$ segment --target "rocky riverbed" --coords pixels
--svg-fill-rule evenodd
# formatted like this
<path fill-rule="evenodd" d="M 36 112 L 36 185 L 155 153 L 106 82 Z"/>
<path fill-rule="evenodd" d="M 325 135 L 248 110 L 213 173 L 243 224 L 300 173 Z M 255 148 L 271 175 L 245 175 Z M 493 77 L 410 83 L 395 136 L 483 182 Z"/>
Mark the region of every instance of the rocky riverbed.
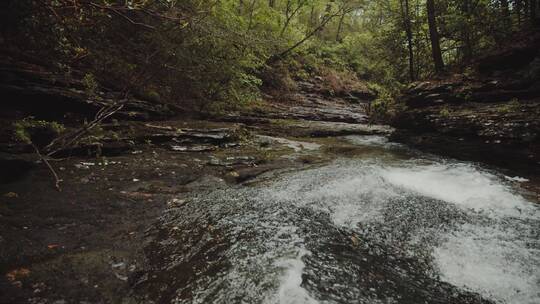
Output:
<path fill-rule="evenodd" d="M 182 204 L 184 196 L 215 188 L 232 187 L 239 184 L 248 184 L 263 173 L 271 175 L 304 168 L 329 161 L 343 150 L 354 151 L 357 147 L 344 143 L 338 144 L 331 138 L 277 136 L 285 121 L 276 121 L 266 126 L 265 131 L 257 133 L 261 126 L 248 129 L 238 124 L 195 121 L 187 122 L 162 122 L 131 125 L 144 140 L 140 143 L 121 149 L 122 153 L 93 158 L 75 156 L 54 162 L 54 166 L 62 178 L 62 192 L 56 192 L 45 166 L 30 161 L 34 156 L 27 155 L 28 160 L 3 160 L 3 167 L 10 171 L 2 174 L 19 174 L 1 186 L 2 204 L 0 208 L 2 230 L 0 255 L 2 259 L 2 302 L 16 302 L 51 303 L 55 300 L 101 302 L 116 302 L 132 296 L 132 277 L 140 275 L 153 255 L 147 256 L 149 238 L 146 232 L 163 210 Z M 315 123 L 291 121 L 287 123 L 303 124 L 304 134 L 335 132 L 345 127 L 344 134 L 388 134 L 392 129 L 383 127 L 362 127 L 340 123 Z M 14 172 L 22 170 L 21 163 L 27 165 L 27 172 Z"/>
<path fill-rule="evenodd" d="M 120 154 L 92 159 L 74 156 L 54 163 L 63 180 L 61 193 L 55 191 L 44 165 L 33 164 L 15 180 L 0 187 L 2 195 L 1 215 L 2 301 L 17 303 L 231 303 L 243 301 L 277 303 L 417 303 L 419 299 L 427 303 L 533 303 L 540 298 L 536 291 L 539 265 L 534 253 L 539 248 L 535 236 L 540 231 L 535 203 L 539 201 L 538 176 L 522 176 L 421 153 L 387 140 L 393 131 L 390 127 L 327 122 L 287 120 L 271 120 L 266 124 L 249 125 L 196 121 L 168 121 L 136 123 L 131 127 L 146 139 Z"/>
<path fill-rule="evenodd" d="M 126 100 L 127 110 L 100 125 L 98 132 L 94 132 L 95 141 L 84 141 L 74 147 L 57 151 L 51 164 L 61 179 L 61 192 L 56 191 L 49 171 L 28 145 L 12 141 L 12 123 L 26 115 L 33 115 L 40 119 L 51 119 L 50 114 L 63 121 L 68 129 L 74 129 L 79 120 L 90 119 L 100 105 L 86 99 L 76 83 L 66 83 L 60 80 L 51 81 L 49 73 L 36 73 L 36 66 L 8 66 L 1 70 L 8 80 L 4 88 L 17 103 L 7 103 L 0 128 L 0 163 L 2 167 L 0 195 L 0 303 L 146 303 L 153 292 L 141 293 L 138 283 L 143 276 L 152 276 L 149 262 L 162 257 L 150 252 L 158 249 L 153 243 L 156 239 L 152 232 L 158 219 L 167 210 L 183 205 L 186 197 L 214 189 L 246 187 L 258 180 L 327 163 L 338 155 L 356 153 L 357 147 L 349 143 L 338 141 L 335 137 L 349 135 L 387 135 L 394 131 L 389 127 L 363 124 L 366 118 L 359 106 L 350 108 L 344 100 L 329 102 L 319 95 L 317 99 L 302 99 L 292 105 L 269 105 L 268 116 L 262 117 L 237 113 L 219 122 L 172 116 L 165 106 L 148 108 L 151 104 L 135 100 Z M 51 104 L 51 108 L 44 108 L 28 102 L 52 98 L 63 105 Z M 102 92 L 100 100 L 106 103 L 112 93 Z M 187 279 L 187 275 L 178 275 L 177 281 Z"/>

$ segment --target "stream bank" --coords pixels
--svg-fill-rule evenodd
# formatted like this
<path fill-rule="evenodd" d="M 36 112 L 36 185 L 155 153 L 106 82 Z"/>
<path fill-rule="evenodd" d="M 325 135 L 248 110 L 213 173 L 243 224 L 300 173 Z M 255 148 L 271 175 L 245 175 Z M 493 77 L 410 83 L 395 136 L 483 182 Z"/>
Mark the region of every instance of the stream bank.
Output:
<path fill-rule="evenodd" d="M 72 147 L 57 152 L 51 164 L 61 179 L 61 192 L 56 191 L 49 171 L 28 145 L 13 140 L 13 123 L 30 115 L 37 119 L 59 121 L 70 131 L 85 121 L 91 121 L 100 108 L 121 98 L 112 88 L 97 92 L 99 99 L 89 97 L 82 82 L 56 75 L 35 64 L 24 62 L 14 64 L 7 55 L 0 63 L 2 82 L 1 90 L 9 97 L 2 105 L 0 132 L 0 269 L 0 303 L 144 303 L 144 295 L 134 293 L 136 280 L 148 271 L 148 261 L 157 258 L 148 244 L 155 238 L 148 233 L 164 210 L 183 204 L 185 196 L 215 189 L 248 185 L 260 176 L 272 176 L 326 163 L 342 153 L 355 153 L 356 147 L 336 141 L 333 137 L 355 134 L 364 135 L 388 135 L 394 130 L 388 126 L 366 126 L 361 102 L 355 97 L 356 106 L 343 99 L 336 98 L 331 102 L 321 95 L 314 94 L 308 99 L 300 98 L 295 103 L 269 105 L 268 116 L 236 113 L 218 121 L 194 119 L 180 113 L 181 109 L 152 103 L 136 98 L 126 100 L 124 109 L 105 122 L 93 133 L 95 141 L 84 141 Z"/>
<path fill-rule="evenodd" d="M 0 203 L 0 303 L 176 303 L 209 302 L 233 303 L 248 299 L 254 302 L 285 303 L 417 303 L 419 299 L 428 303 L 496 303 L 514 298 L 532 303 L 539 297 L 534 292 L 534 278 L 538 263 L 531 251 L 539 246 L 533 234 L 539 232 L 537 217 L 531 204 L 539 201 L 539 175 L 500 170 L 425 154 L 388 140 L 397 133 L 392 127 L 368 124 L 362 95 L 330 98 L 320 94 L 314 86 L 305 85 L 294 103 L 272 103 L 261 113 L 232 113 L 214 122 L 172 115 L 167 107 L 146 108 L 151 105 L 135 99 L 121 121 L 109 120 L 101 126 L 99 143 L 88 142 L 61 152 L 52 164 L 62 179 L 62 193 L 55 190 L 47 169 L 26 146 L 10 142 L 8 128 L 2 128 Z M 2 119 L 3 127 L 31 113 L 41 120 L 49 112 L 26 102 L 38 96 L 52 98 L 60 91 L 63 101 L 75 106 L 53 113 L 70 124 L 91 117 L 100 105 L 88 105 L 93 111 L 79 110 L 79 105 L 88 104 L 82 92 L 68 93 L 78 85 L 48 80 L 32 72 L 33 83 L 14 77 L 17 89 L 10 88 L 12 101 Z M 493 258 L 480 265 L 487 272 L 502 264 L 509 288 L 493 289 L 490 283 L 479 285 L 476 277 L 451 261 L 459 261 L 468 266 L 478 264 L 487 250 L 494 252 Z M 451 249 L 462 247 L 465 241 L 475 246 L 461 255 Z M 532 216 L 524 218 L 514 212 L 518 210 Z M 505 243 L 518 250 L 503 251 Z M 518 261 L 508 261 L 507 255 L 518 257 Z M 532 248 L 523 248 L 522 243 L 530 243 Z M 475 181 L 475 188 L 464 192 Z M 494 240 L 489 232 L 497 232 Z"/>
<path fill-rule="evenodd" d="M 473 160 L 520 171 L 524 174 L 538 175 L 540 171 L 540 35 L 535 33 L 513 42 L 513 44 L 476 61 L 471 67 L 469 72 L 445 76 L 434 80 L 415 83 L 409 87 L 401 98 L 407 109 L 399 113 L 391 124 L 399 130 L 394 134 L 393 139 L 427 151 L 465 160 Z"/>

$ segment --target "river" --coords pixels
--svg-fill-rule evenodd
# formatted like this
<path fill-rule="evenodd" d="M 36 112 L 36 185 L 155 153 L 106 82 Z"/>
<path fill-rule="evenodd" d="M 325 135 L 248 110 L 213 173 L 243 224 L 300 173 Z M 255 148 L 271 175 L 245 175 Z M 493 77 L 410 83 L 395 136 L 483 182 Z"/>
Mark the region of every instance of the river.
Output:
<path fill-rule="evenodd" d="M 349 136 L 341 140 L 365 148 L 359 155 L 339 158 L 329 163 L 264 179 L 246 186 L 213 190 L 195 195 L 180 206 L 172 208 L 160 219 L 161 228 L 171 232 L 160 241 L 162 279 L 172 282 L 171 300 L 176 303 L 491 303 L 526 304 L 540 303 L 540 214 L 538 205 L 520 185 L 525 179 L 511 176 L 471 163 L 442 158 L 412 150 L 377 136 Z"/>

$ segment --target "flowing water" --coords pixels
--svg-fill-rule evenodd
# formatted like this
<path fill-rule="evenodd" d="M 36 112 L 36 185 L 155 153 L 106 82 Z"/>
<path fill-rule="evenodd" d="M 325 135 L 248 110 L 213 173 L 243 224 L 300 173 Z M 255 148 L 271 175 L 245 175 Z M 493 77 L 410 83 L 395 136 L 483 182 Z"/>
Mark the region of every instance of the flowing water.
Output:
<path fill-rule="evenodd" d="M 519 181 L 470 163 L 455 161 L 419 153 L 388 142 L 382 137 L 351 136 L 343 139 L 365 149 L 355 157 L 342 158 L 326 165 L 283 175 L 249 186 L 211 191 L 194 197 L 181 206 L 171 209 L 162 220 L 163 232 L 156 251 L 165 257 L 157 263 L 162 281 L 169 282 L 162 289 L 174 303 L 504 303 L 527 304 L 540 303 L 540 212 L 537 206 L 519 186 Z"/>

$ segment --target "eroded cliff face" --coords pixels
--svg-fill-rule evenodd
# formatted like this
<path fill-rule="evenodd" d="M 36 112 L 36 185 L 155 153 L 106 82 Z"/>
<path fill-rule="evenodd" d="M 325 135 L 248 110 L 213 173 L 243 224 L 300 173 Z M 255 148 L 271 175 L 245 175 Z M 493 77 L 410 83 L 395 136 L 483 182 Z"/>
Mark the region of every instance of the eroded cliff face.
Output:
<path fill-rule="evenodd" d="M 407 109 L 398 115 L 392 123 L 401 130 L 394 135 L 395 139 L 429 151 L 446 154 L 453 157 L 484 162 L 533 174 L 540 174 L 540 33 L 519 40 L 511 46 L 475 62 L 473 73 L 454 75 L 441 79 L 416 83 L 410 86 L 404 93 L 402 97 Z"/>

